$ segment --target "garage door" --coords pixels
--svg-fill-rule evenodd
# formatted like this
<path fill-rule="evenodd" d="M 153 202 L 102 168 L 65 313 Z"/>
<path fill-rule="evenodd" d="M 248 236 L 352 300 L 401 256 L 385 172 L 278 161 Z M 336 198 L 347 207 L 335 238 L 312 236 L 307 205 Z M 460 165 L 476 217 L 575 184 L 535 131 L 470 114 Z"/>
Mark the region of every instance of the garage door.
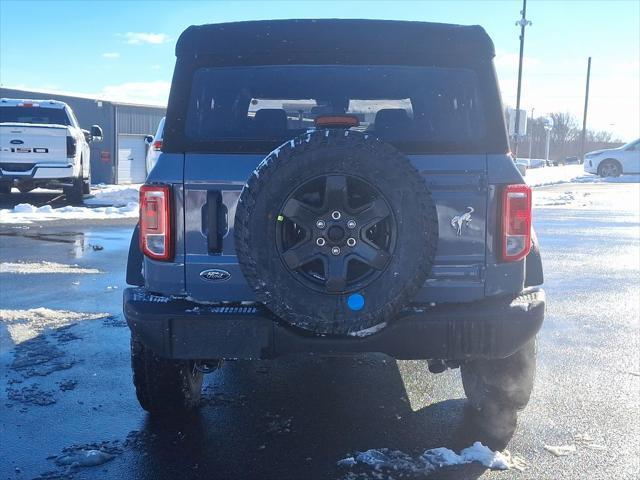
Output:
<path fill-rule="evenodd" d="M 145 158 L 146 154 L 146 144 L 144 140 L 144 135 L 128 135 L 120 134 L 118 137 L 118 156 L 117 181 L 119 184 L 140 183 L 144 183 L 146 176 Z"/>

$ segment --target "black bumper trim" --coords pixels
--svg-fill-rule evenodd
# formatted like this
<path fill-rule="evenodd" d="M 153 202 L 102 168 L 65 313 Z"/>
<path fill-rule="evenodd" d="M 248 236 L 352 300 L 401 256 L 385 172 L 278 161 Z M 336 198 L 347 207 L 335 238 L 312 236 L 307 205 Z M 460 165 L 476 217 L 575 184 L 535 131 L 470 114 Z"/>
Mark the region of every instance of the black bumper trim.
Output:
<path fill-rule="evenodd" d="M 338 355 L 377 352 L 386 354 L 397 359 L 428 359 L 461 360 L 476 358 L 503 358 L 510 355 L 536 335 L 543 322 L 545 310 L 545 294 L 541 288 L 528 289 L 514 299 L 499 298 L 464 304 L 444 304 L 406 309 L 390 324 L 376 333 L 365 337 L 347 337 L 315 336 L 285 325 L 260 307 L 239 305 L 202 305 L 185 300 L 153 295 L 142 288 L 129 288 L 124 290 L 124 315 L 133 334 L 158 355 L 169 358 L 190 359 L 210 359 L 214 358 L 243 359 L 273 358 L 292 353 L 334 354 Z"/>

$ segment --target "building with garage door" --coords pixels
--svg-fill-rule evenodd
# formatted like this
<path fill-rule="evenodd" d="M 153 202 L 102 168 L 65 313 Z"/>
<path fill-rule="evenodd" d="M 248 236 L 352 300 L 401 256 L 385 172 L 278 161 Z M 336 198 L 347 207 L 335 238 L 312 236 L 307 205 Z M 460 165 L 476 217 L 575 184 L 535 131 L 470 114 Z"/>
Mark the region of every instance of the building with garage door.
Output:
<path fill-rule="evenodd" d="M 146 164 L 145 159 L 148 145 L 145 141 L 145 136 L 154 135 L 161 119 L 165 116 L 166 108 L 162 107 L 108 101 L 96 98 L 0 87 L 0 98 L 37 99 L 50 99 L 62 101 L 70 105 L 83 129 L 89 129 L 91 125 L 99 125 L 103 130 L 103 141 L 91 145 L 91 170 L 93 183 L 143 183 L 146 176 Z"/>

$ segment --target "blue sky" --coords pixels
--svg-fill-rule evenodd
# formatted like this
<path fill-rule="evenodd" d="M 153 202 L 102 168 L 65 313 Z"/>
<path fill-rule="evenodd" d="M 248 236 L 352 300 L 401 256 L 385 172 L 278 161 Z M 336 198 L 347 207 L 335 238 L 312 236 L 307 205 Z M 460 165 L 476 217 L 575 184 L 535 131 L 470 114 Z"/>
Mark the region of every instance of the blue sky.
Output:
<path fill-rule="evenodd" d="M 5 86 L 94 94 L 121 100 L 159 104 L 166 102 L 174 63 L 174 44 L 183 29 L 192 24 L 275 18 L 371 18 L 430 21 L 482 25 L 493 39 L 497 52 L 496 63 L 505 104 L 515 105 L 519 30 L 515 25 L 521 6 L 521 0 L 482 1 L 435 1 L 393 2 L 373 1 L 277 2 L 77 1 L 56 1 L 0 0 L 0 83 Z M 610 130 L 625 141 L 640 136 L 640 2 L 636 0 L 583 1 L 579 0 L 557 1 L 529 0 L 527 17 L 534 23 L 527 30 L 522 105 L 526 109 L 535 108 L 536 116 L 552 111 L 569 111 L 581 121 L 587 56 L 593 57 L 589 128 Z"/>

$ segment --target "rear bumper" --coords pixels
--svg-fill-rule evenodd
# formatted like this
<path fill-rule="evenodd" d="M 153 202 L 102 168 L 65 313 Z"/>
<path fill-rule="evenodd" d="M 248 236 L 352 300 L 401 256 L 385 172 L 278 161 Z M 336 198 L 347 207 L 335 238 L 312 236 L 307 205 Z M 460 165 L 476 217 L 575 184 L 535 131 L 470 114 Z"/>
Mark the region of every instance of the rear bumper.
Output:
<path fill-rule="evenodd" d="M 0 168 L 0 181 L 5 182 L 19 182 L 23 180 L 37 180 L 60 179 L 70 178 L 75 176 L 74 167 L 72 164 L 64 163 L 53 163 L 49 164 L 34 164 L 33 167 L 25 171 L 11 171 L 6 169 Z"/>
<path fill-rule="evenodd" d="M 315 336 L 285 325 L 260 307 L 239 305 L 201 305 L 181 299 L 152 295 L 142 288 L 129 288 L 124 291 L 124 314 L 131 330 L 147 347 L 166 358 L 189 359 L 211 359 L 215 358 L 242 359 L 272 358 L 293 353 L 305 353 L 337 355 L 377 352 L 386 354 L 397 359 L 427 359 L 460 360 L 476 358 L 503 358 L 510 355 L 536 335 L 543 322 L 545 309 L 545 293 L 539 288 L 528 289 L 515 299 L 500 298 L 465 304 L 442 304 L 434 307 L 412 308 L 402 312 L 394 322 L 378 332 L 365 337 L 347 337 Z"/>

